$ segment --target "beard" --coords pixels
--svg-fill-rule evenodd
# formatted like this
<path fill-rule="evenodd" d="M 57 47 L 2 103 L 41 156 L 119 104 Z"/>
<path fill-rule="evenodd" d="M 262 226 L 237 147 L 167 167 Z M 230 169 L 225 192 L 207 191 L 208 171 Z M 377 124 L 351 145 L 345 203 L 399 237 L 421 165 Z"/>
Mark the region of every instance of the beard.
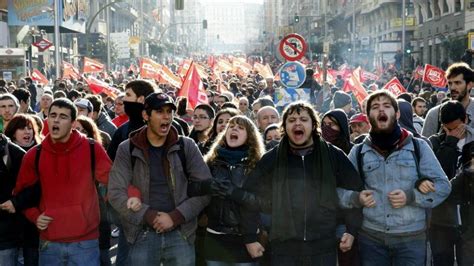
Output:
<path fill-rule="evenodd" d="M 392 133 L 393 129 L 394 130 L 396 123 L 396 116 L 394 113 L 392 116 L 388 116 L 387 121 L 387 123 L 390 125 L 386 128 L 379 128 L 378 125 L 378 121 L 376 117 L 369 116 L 369 120 L 372 128 L 370 130 L 376 133 L 387 134 Z"/>
<path fill-rule="evenodd" d="M 468 93 L 468 90 L 466 85 L 459 93 L 456 97 L 451 97 L 453 101 L 454 100 L 461 101 L 465 98 Z"/>

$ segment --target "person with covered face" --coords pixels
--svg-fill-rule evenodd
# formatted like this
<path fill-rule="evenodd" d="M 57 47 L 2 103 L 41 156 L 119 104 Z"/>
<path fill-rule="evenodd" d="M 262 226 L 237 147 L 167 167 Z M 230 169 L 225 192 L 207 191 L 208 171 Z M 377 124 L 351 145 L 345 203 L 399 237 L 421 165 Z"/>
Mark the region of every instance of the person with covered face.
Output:
<path fill-rule="evenodd" d="M 325 140 L 343 150 L 347 155 L 352 147 L 352 143 L 350 141 L 350 136 L 349 132 L 348 119 L 346 113 L 341 109 L 334 109 L 324 114 L 322 121 L 321 128 L 322 136 Z"/>

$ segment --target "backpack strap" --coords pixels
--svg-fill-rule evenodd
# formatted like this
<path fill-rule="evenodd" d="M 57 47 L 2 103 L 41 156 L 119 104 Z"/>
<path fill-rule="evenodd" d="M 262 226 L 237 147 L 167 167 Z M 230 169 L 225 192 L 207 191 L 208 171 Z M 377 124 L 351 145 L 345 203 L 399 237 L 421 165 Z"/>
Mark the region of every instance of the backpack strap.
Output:
<path fill-rule="evenodd" d="M 363 169 L 363 156 L 362 151 L 361 153 L 364 143 L 362 143 L 356 147 L 356 156 L 358 171 L 361 179 L 364 184 L 365 184 L 365 175 Z"/>
<path fill-rule="evenodd" d="M 421 173 L 419 168 L 420 154 L 420 150 L 418 141 L 415 136 L 414 138 L 413 136 L 412 140 L 414 147 L 414 158 L 417 172 L 418 176 L 418 179 L 421 178 Z"/>
<path fill-rule="evenodd" d="M 35 173 L 37 177 L 38 179 L 39 177 L 39 164 L 40 156 L 42 148 L 42 146 L 43 145 L 39 144 L 36 146 L 35 163 Z"/>
<path fill-rule="evenodd" d="M 364 144 L 362 142 L 362 144 L 356 147 L 356 155 L 357 165 L 359 173 L 361 179 L 365 184 L 365 176 L 362 166 L 363 168 L 363 159 L 362 148 Z M 421 178 L 421 174 L 419 166 L 420 156 L 420 150 L 418 141 L 415 136 L 414 138 L 413 136 L 412 140 L 414 147 L 414 152 L 413 152 L 418 178 Z"/>
<path fill-rule="evenodd" d="M 178 136 L 178 144 L 180 148 L 177 152 L 178 152 L 179 159 L 180 159 L 183 170 L 183 171 L 188 179 L 189 178 L 189 174 L 187 170 L 187 163 L 185 154 L 184 149 L 184 141 L 182 136 Z"/>
<path fill-rule="evenodd" d="M 180 146 L 179 150 L 177 151 L 179 159 L 180 159 L 183 170 L 187 178 L 188 176 L 189 178 L 189 174 L 187 170 L 186 158 L 184 150 L 184 142 L 182 136 L 180 136 L 179 135 L 177 144 Z M 137 158 L 134 156 L 132 156 L 132 153 L 135 147 L 135 146 L 130 140 L 129 143 L 129 150 L 131 161 L 132 171 L 133 171 L 136 161 Z"/>
<path fill-rule="evenodd" d="M 95 180 L 95 162 L 96 164 L 95 157 L 95 140 L 91 138 L 88 138 L 89 145 L 90 149 L 91 169 L 91 175 L 93 180 Z M 38 178 L 39 178 L 39 163 L 42 147 L 41 143 L 36 146 L 35 163 L 35 173 Z"/>
<path fill-rule="evenodd" d="M 89 145 L 90 149 L 91 167 L 91 175 L 94 181 L 95 179 L 96 181 L 95 168 L 95 162 L 96 164 L 95 155 L 95 140 L 91 138 L 88 138 Z"/>
<path fill-rule="evenodd" d="M 131 155 L 133 154 L 132 153 L 135 147 L 135 146 L 129 138 L 129 152 L 131 160 L 132 171 L 132 173 L 136 162 L 136 157 Z"/>

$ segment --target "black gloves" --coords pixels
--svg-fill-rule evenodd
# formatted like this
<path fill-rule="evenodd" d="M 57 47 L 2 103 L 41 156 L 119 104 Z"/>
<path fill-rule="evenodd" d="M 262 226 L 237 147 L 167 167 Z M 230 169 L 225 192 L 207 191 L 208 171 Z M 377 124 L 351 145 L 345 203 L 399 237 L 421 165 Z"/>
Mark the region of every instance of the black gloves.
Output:
<path fill-rule="evenodd" d="M 194 182 L 190 182 L 188 185 L 188 189 L 187 193 L 189 197 L 203 196 L 206 195 L 217 196 L 225 198 L 230 196 L 234 190 L 235 186 L 233 185 L 231 181 L 224 179 L 220 179 L 212 178 L 204 181 Z"/>

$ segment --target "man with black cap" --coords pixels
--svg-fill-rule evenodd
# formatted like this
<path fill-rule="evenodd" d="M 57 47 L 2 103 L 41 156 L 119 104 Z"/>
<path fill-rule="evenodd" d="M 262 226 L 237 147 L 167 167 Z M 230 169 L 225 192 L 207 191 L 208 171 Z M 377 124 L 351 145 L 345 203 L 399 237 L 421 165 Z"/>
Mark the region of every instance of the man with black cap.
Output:
<path fill-rule="evenodd" d="M 146 122 L 146 126 L 132 133 L 129 140 L 123 142 L 119 146 L 110 176 L 109 188 L 109 201 L 116 210 L 122 214 L 120 218 L 125 236 L 130 245 L 128 262 L 134 265 L 158 265 L 166 262 L 167 265 L 195 265 L 194 247 L 195 229 L 197 225 L 196 217 L 209 201 L 209 197 L 199 197 L 187 198 L 187 186 L 188 180 L 198 181 L 210 178 L 211 174 L 200 153 L 194 141 L 186 137 L 179 137 L 177 131 L 172 125 L 173 118 L 176 107 L 171 97 L 163 93 L 152 93 L 145 100 L 142 116 Z M 128 188 L 132 184 L 139 190 L 143 201 L 141 209 L 135 212 L 127 208 Z"/>

